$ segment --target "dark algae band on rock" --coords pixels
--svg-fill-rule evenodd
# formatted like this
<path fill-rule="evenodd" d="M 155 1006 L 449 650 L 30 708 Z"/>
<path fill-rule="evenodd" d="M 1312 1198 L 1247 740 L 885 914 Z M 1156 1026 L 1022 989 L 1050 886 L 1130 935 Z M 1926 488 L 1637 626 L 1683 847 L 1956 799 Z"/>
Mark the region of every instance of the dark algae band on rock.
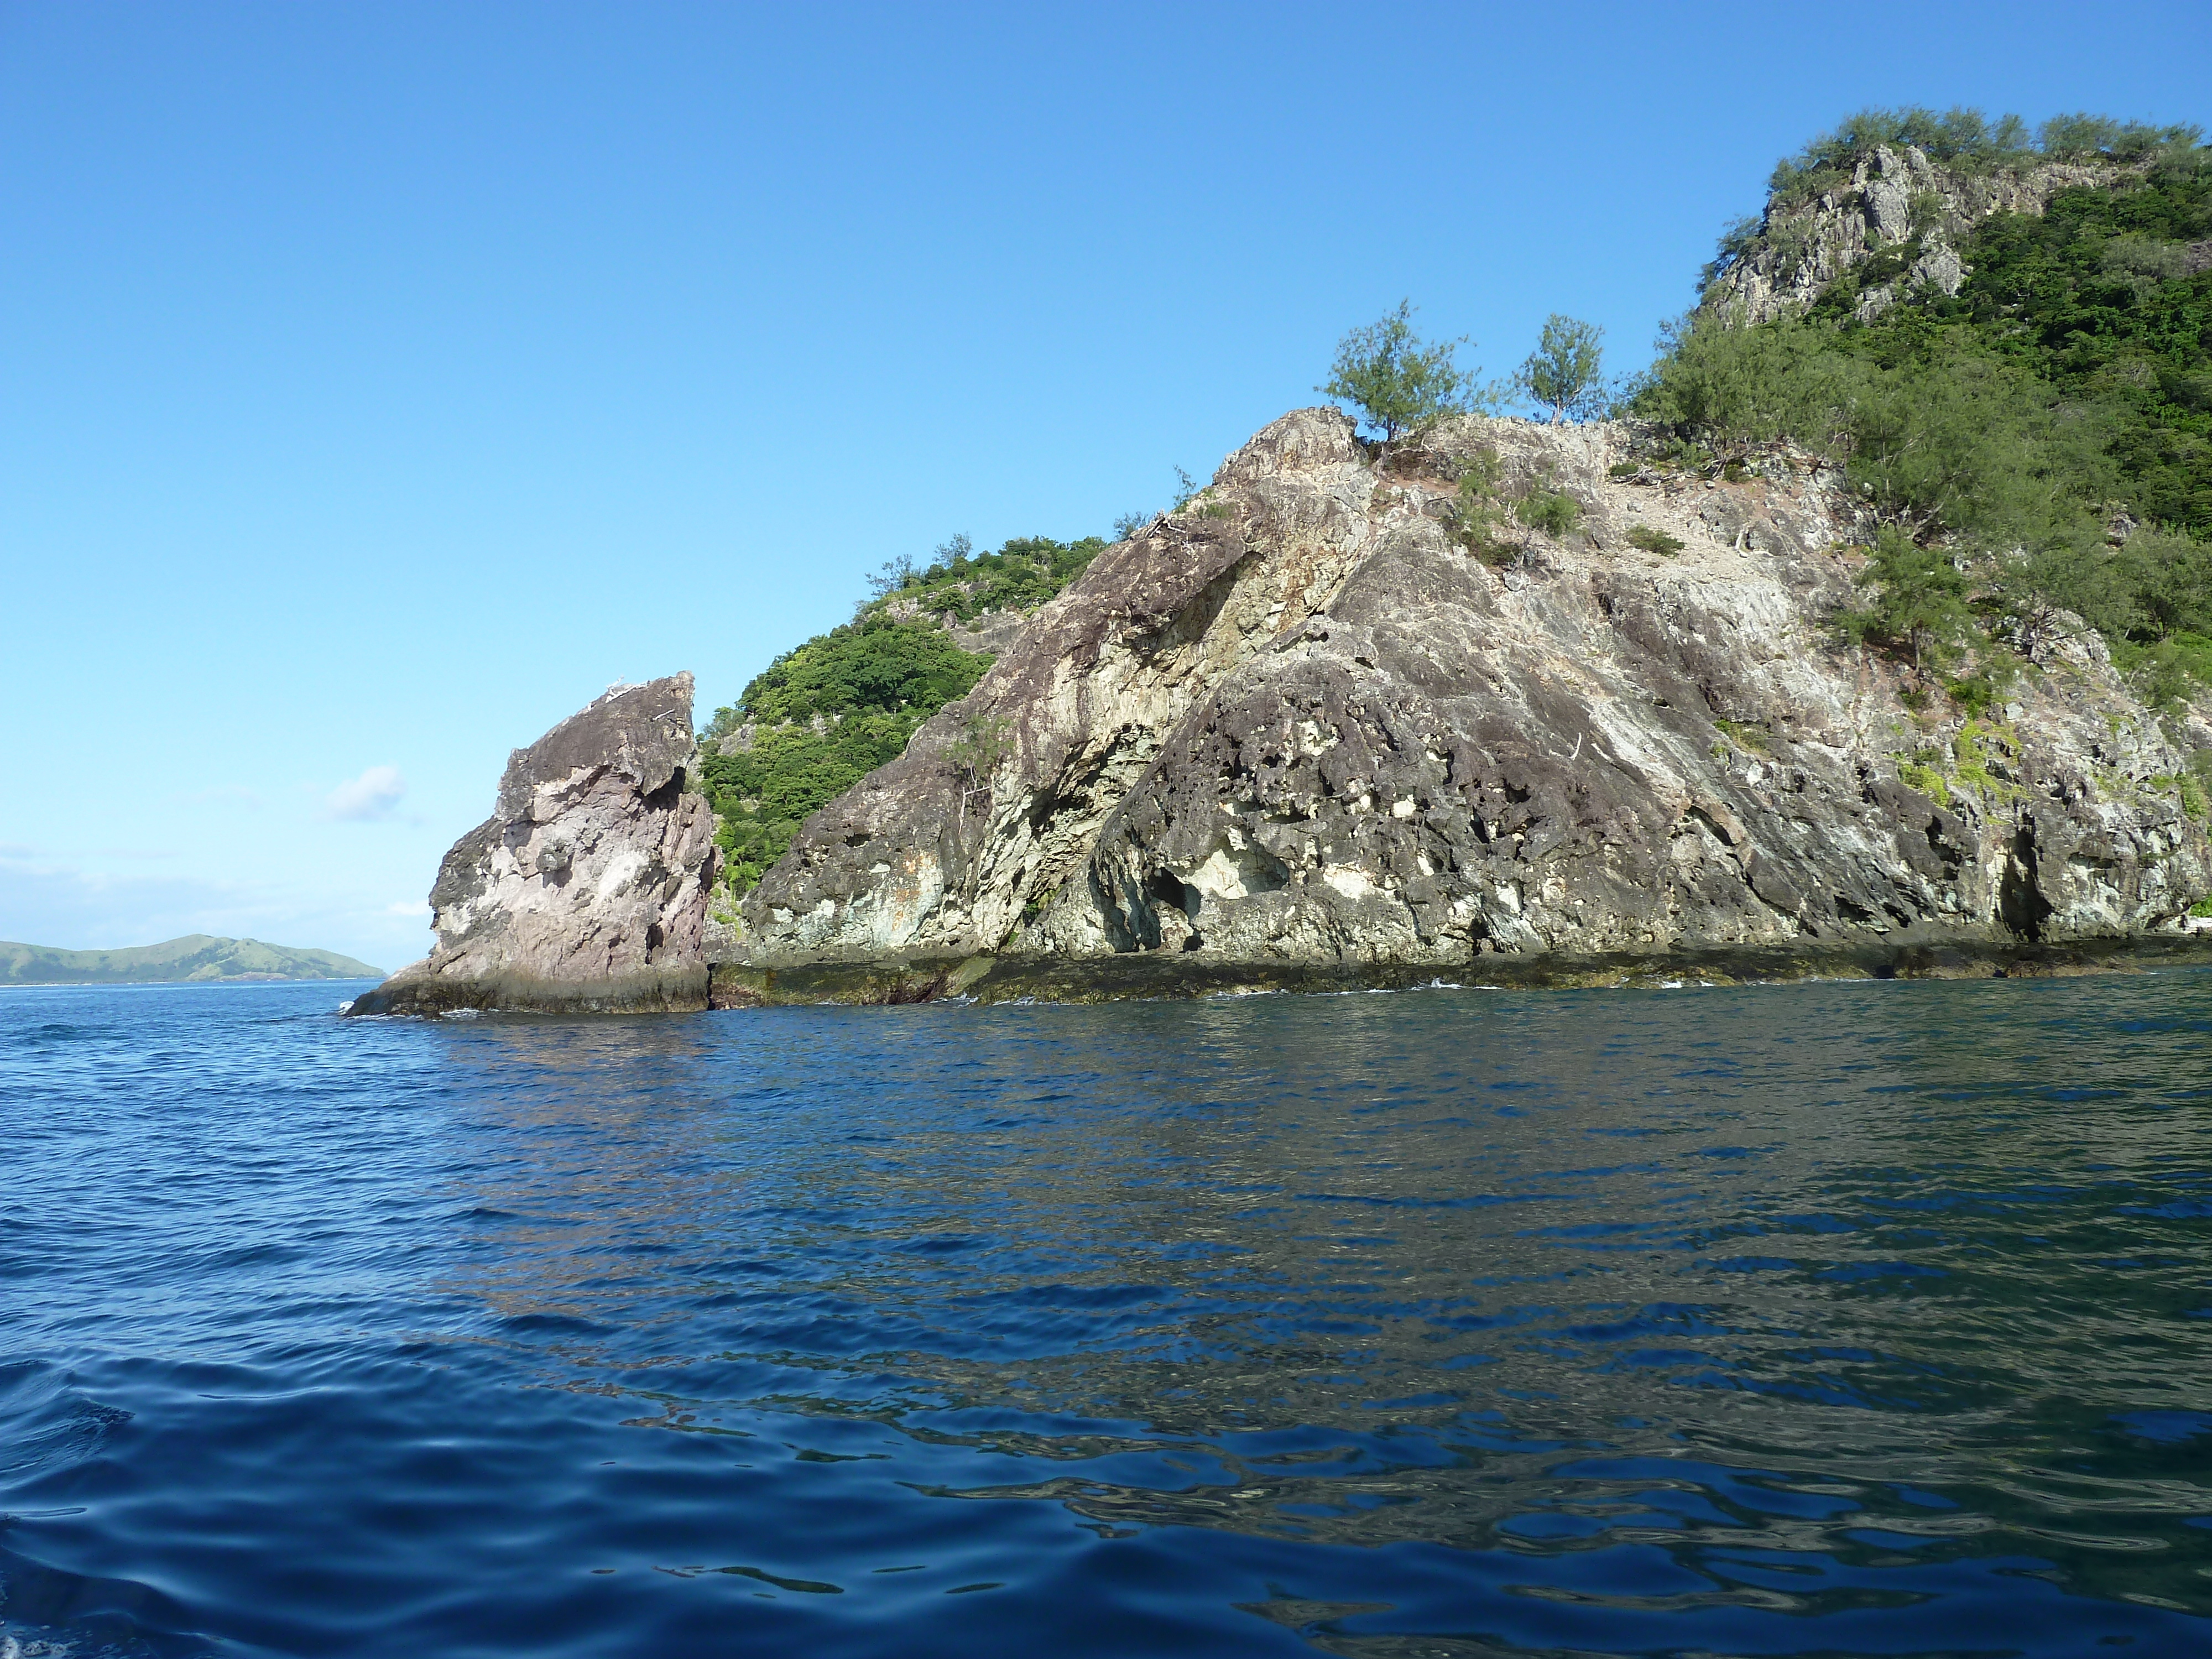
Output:
<path fill-rule="evenodd" d="M 1778 983 L 1795 980 L 2043 978 L 2212 965 L 2212 936 L 2085 940 L 2065 945 L 1923 944 L 1881 947 L 1688 949 L 1651 954 L 1488 956 L 1456 971 L 1434 963 L 1255 961 L 1133 953 L 1089 957 L 1015 956 L 809 963 L 779 969 L 718 965 L 712 970 L 710 1003 L 718 1009 L 828 1005 L 899 1006 L 953 999 L 984 1003 L 1168 1000 L 1277 993 L 1319 994 L 1431 988 L 1548 989 Z"/>

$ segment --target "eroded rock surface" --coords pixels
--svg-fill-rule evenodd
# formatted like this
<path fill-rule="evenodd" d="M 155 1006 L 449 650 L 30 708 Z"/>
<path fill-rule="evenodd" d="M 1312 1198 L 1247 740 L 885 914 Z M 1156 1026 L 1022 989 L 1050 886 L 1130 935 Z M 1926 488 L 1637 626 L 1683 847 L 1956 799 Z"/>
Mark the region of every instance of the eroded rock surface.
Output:
<path fill-rule="evenodd" d="M 456 843 L 445 857 L 430 896 L 437 945 L 430 957 L 400 971 L 352 1006 L 354 1013 L 437 1012 L 459 1008 L 628 1012 L 693 1009 L 707 1006 L 708 966 L 702 939 L 717 860 L 710 808 L 688 786 L 697 758 L 692 726 L 693 677 L 688 673 L 610 691 L 508 760 L 493 816 Z"/>
<path fill-rule="evenodd" d="M 2118 680 L 2095 636 L 2061 613 L 2039 619 L 2019 642 L 2028 666 L 1983 718 L 1971 721 L 1895 662 L 1838 644 L 1829 621 L 1855 597 L 1850 509 L 1830 475 L 1780 457 L 1741 483 L 1608 471 L 1627 453 L 1621 429 L 1463 419 L 1372 462 L 1342 415 L 1310 409 L 1278 420 L 1224 464 L 1206 495 L 1105 552 L 1016 637 L 975 691 L 924 726 L 902 757 L 821 811 L 744 904 L 742 941 L 720 952 L 738 1001 L 781 967 L 1018 957 L 1065 960 L 1157 952 L 1205 963 L 1404 964 L 1726 950 L 1874 952 L 1954 944 L 1994 951 L 2172 932 L 2212 879 L 2203 827 L 2186 816 L 2179 779 L 2212 732 L 2199 715 L 2163 726 Z M 1509 487 L 1560 489 L 1582 504 L 1582 527 L 1556 538 L 1523 532 L 1510 558 L 1468 551 L 1443 520 L 1462 461 L 1492 454 Z M 924 977 L 902 994 L 962 987 Z"/>
<path fill-rule="evenodd" d="M 2106 186 L 2142 173 L 2147 161 L 2039 161 L 2016 167 L 1969 171 L 1935 162 L 1916 147 L 1881 145 L 1857 161 L 1850 180 L 1803 199 L 1771 202 L 1757 238 L 1742 257 L 1720 273 L 1705 295 L 1705 305 L 1753 324 L 1802 312 L 1820 297 L 1838 277 L 1886 250 L 1911 251 L 1910 263 L 1863 289 L 1853 308 L 1860 320 L 1869 320 L 1916 286 L 1955 295 L 1968 272 L 1957 248 L 1984 221 L 2002 211 L 2039 216 L 2057 191 L 2076 186 Z"/>

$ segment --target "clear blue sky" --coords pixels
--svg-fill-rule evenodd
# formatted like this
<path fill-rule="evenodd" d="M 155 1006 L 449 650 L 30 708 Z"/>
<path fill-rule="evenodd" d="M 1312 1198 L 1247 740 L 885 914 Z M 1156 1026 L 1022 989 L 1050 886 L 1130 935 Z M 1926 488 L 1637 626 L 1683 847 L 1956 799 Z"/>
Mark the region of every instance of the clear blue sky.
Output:
<path fill-rule="evenodd" d="M 779 650 L 848 615 L 866 570 L 950 536 L 1081 535 L 1164 501 L 1176 465 L 1202 473 L 1277 413 L 1311 402 L 1337 337 L 1410 295 L 1429 330 L 1476 337 L 1472 360 L 1502 373 L 1554 309 L 1601 323 L 1615 368 L 1639 367 L 1727 221 L 1758 207 L 1771 162 L 1855 107 L 1901 102 L 2212 121 L 2212 36 L 2203 4 L 2099 6 L 862 6 L 0 3 L 0 938 L 79 947 L 147 943 L 194 929 L 328 947 L 392 968 L 426 948 L 424 897 L 444 848 L 487 812 L 504 757 L 615 680 L 695 670 L 702 720 Z"/>

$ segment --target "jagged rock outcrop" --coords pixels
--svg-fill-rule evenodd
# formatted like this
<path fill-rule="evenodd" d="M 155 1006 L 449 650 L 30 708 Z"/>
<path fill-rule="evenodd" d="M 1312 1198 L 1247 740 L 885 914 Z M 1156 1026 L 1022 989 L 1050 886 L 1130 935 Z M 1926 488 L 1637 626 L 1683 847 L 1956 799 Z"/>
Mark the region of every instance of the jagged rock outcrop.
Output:
<path fill-rule="evenodd" d="M 1802 312 L 1820 297 L 1838 277 L 1887 252 L 1905 260 L 1857 295 L 1853 310 L 1861 321 L 1869 319 L 1917 286 L 1955 295 L 1968 272 L 1957 248 L 1983 221 L 2001 211 L 2039 215 L 2057 191 L 2081 185 L 2107 185 L 2143 172 L 2148 161 L 2044 161 L 1972 171 L 1936 163 L 1916 147 L 1881 145 L 1858 159 L 1850 179 L 1804 198 L 1770 200 L 1757 237 L 1709 283 L 1703 304 L 1753 324 Z"/>
<path fill-rule="evenodd" d="M 1030 962 L 1036 986 L 1075 961 L 1170 960 L 1212 983 L 1296 963 L 1375 970 L 1484 963 L 1708 960 L 1716 951 L 1893 969 L 1917 951 L 2002 957 L 2060 943 L 2172 933 L 2212 878 L 2204 829 L 2185 811 L 2188 750 L 2212 746 L 2201 717 L 2167 728 L 2132 696 L 2077 618 L 2043 617 L 2019 641 L 2029 666 L 1976 721 L 1907 666 L 1837 643 L 1829 619 L 1856 596 L 1851 508 L 1832 474 L 1779 455 L 1739 483 L 1646 471 L 1612 477 L 1628 453 L 1622 428 L 1460 419 L 1372 459 L 1340 413 L 1313 409 L 1284 416 L 1229 459 L 1201 497 L 1100 555 L 1081 580 L 1037 613 L 971 694 L 926 724 L 901 757 L 817 813 L 743 905 L 743 938 L 718 951 L 717 1001 L 775 1000 L 778 983 L 885 1000 L 969 986 L 984 963 Z M 1580 529 L 1477 553 L 1448 532 L 1456 477 L 1476 453 L 1493 456 L 1504 492 L 1564 491 L 1581 505 Z"/>
<path fill-rule="evenodd" d="M 544 1011 L 647 1012 L 704 1008 L 708 1000 L 708 963 L 702 941 L 718 857 L 708 802 L 688 787 L 697 759 L 692 726 L 693 678 L 688 672 L 641 685 L 616 687 L 508 760 L 493 816 L 456 843 L 445 857 L 430 896 L 437 948 L 351 1005 L 354 1014 L 441 1012 L 465 1008 Z"/>

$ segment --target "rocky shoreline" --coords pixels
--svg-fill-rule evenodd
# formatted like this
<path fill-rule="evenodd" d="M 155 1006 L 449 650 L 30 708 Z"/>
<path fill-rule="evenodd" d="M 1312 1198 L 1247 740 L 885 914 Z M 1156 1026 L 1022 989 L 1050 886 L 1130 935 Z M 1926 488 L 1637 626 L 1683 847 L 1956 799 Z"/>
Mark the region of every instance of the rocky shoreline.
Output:
<path fill-rule="evenodd" d="M 981 1003 L 1175 1000 L 1260 994 L 1332 994 L 1425 988 L 1512 989 L 1642 988 L 1785 983 L 1796 981 L 2046 978 L 2212 966 L 2212 932 L 2172 938 L 2086 940 L 2059 945 L 1943 941 L 1882 947 L 1686 949 L 1659 955 L 1487 957 L 1460 964 L 1391 963 L 1297 963 L 1180 959 L 1138 953 L 1085 959 L 1036 956 L 808 964 L 780 969 L 719 966 L 713 970 L 707 1006 L 719 1009 L 821 1005 L 894 1006 L 951 999 Z"/>
<path fill-rule="evenodd" d="M 2199 958 L 2189 911 L 2212 887 L 2212 861 L 2190 758 L 2212 751 L 2203 713 L 2153 710 L 2115 670 L 2100 635 L 2063 611 L 2027 617 L 2011 642 L 2017 671 L 1972 707 L 1911 663 L 1845 643 L 1832 624 L 1857 592 L 1864 528 L 1835 474 L 1781 451 L 1722 478 L 1650 465 L 1627 428 L 1461 417 L 1376 453 L 1337 410 L 1300 410 L 1277 420 L 1222 465 L 1207 491 L 1100 554 L 1073 586 L 1024 620 L 975 690 L 927 721 L 899 756 L 807 819 L 789 850 L 731 911 L 696 773 L 690 675 L 614 690 L 510 761 L 495 814 L 448 853 L 432 896 L 437 950 L 356 1002 L 356 1012 L 665 1012 L 787 1002 L 1103 998 L 1458 983 L 1528 985 L 2081 971 Z M 1470 474 L 1508 503 L 1542 493 L 1571 505 L 1549 531 L 1502 515 L 1469 527 Z"/>
<path fill-rule="evenodd" d="M 2022 672 L 1978 715 L 1908 665 L 1838 641 L 1831 619 L 1853 600 L 1862 563 L 1852 506 L 1833 475 L 1781 456 L 1731 482 L 1644 469 L 1622 428 L 1462 419 L 1371 458 L 1333 410 L 1300 410 L 1277 422 L 1224 464 L 1207 496 L 1112 550 L 1035 618 L 971 694 L 922 727 L 901 757 L 819 812 L 742 906 L 742 934 L 718 961 L 758 970 L 838 961 L 1154 954 L 1249 963 L 1439 966 L 1524 957 L 1660 956 L 1702 950 L 1891 952 L 1906 939 L 1970 951 L 2173 933 L 2212 880 L 2203 826 L 2186 811 L 2187 750 L 2212 745 L 2202 715 L 2162 722 L 2115 672 L 2100 638 L 2062 612 L 2033 618 L 2016 643 Z M 1576 503 L 1577 529 L 1478 548 L 1451 532 L 1458 477 L 1480 463 L 1511 491 L 1551 490 Z M 962 770 L 963 744 L 978 728 L 1003 732 L 1003 750 L 980 786 Z"/>
<path fill-rule="evenodd" d="M 459 981 L 410 981 L 368 992 L 345 1008 L 347 1014 L 434 1016 L 454 1013 L 678 1013 L 807 1006 L 902 1006 L 943 1000 L 988 1004 L 1182 1000 L 1256 994 L 1333 994 L 1426 989 L 1661 989 L 1843 980 L 2027 979 L 2212 968 L 2212 929 L 2181 936 L 2083 940 L 2058 945 L 1947 940 L 1883 947 L 1683 949 L 1660 955 L 1495 957 L 1450 963 L 1199 961 L 1140 953 L 1090 958 L 1020 956 L 815 963 L 775 969 L 724 964 L 651 978 L 580 997 L 562 984 L 509 977 Z"/>

